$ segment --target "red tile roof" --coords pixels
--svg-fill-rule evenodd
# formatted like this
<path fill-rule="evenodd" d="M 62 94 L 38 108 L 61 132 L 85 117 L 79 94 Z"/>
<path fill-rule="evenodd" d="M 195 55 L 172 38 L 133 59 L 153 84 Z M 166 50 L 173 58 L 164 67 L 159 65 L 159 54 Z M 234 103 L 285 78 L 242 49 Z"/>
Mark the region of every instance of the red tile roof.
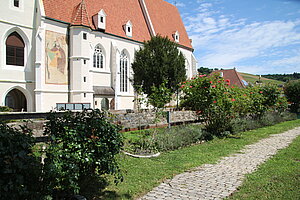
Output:
<path fill-rule="evenodd" d="M 148 10 L 155 32 L 163 36 L 167 36 L 173 41 L 174 41 L 173 34 L 177 31 L 178 31 L 180 36 L 179 43 L 180 44 L 187 47 L 192 48 L 191 42 L 189 38 L 177 7 L 163 0 L 145 0 L 146 6 Z"/>
<path fill-rule="evenodd" d="M 230 80 L 230 85 L 233 86 L 237 86 L 243 88 L 245 87 L 245 84 L 243 82 L 244 80 L 240 74 L 234 69 L 229 69 L 227 70 L 217 70 L 212 72 L 212 74 L 216 74 L 216 73 L 220 74 L 222 71 L 223 75 L 223 77 L 226 81 L 226 79 Z"/>
<path fill-rule="evenodd" d="M 106 28 L 105 32 L 124 37 L 127 37 L 123 28 L 123 25 L 127 23 L 130 19 L 133 25 L 133 36 L 129 38 L 131 39 L 142 42 L 149 40 L 151 38 L 149 30 L 140 5 L 139 0 L 66 0 L 62 1 L 52 0 L 43 0 L 45 12 L 47 17 L 70 23 L 74 25 L 83 25 L 91 27 L 92 29 L 96 29 L 92 20 L 92 16 L 96 15 L 102 8 L 107 15 L 106 22 Z M 155 31 L 162 36 L 168 36 L 172 41 L 173 39 L 172 34 L 178 29 L 180 36 L 180 44 L 190 48 L 192 47 L 179 13 L 176 7 L 162 0 L 145 0 Z"/>
<path fill-rule="evenodd" d="M 74 16 L 71 21 L 72 25 L 80 25 L 91 26 L 88 18 L 89 15 L 88 15 L 86 7 L 85 0 L 82 0 L 79 4 L 74 10 L 75 12 L 74 11 Z"/>

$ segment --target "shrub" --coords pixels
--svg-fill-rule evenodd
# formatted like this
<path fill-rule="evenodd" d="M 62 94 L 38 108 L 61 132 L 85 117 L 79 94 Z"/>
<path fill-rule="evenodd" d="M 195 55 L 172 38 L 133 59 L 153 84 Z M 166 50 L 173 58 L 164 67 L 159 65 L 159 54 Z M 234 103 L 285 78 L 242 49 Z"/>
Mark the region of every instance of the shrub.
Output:
<path fill-rule="evenodd" d="M 157 150 L 162 151 L 166 151 L 178 149 L 182 147 L 188 146 L 192 144 L 194 144 L 204 139 L 204 133 L 202 129 L 198 126 L 179 126 L 177 127 L 173 127 L 170 129 L 165 129 L 165 131 L 158 133 L 154 138 L 154 143 L 156 147 Z"/>
<path fill-rule="evenodd" d="M 284 88 L 284 92 L 289 102 L 291 102 L 291 108 L 292 112 L 300 112 L 300 80 L 296 80 L 298 81 L 290 81 L 286 84 L 285 84 Z"/>
<path fill-rule="evenodd" d="M 0 106 L 0 112 L 12 112 L 13 110 L 13 109 L 6 106 Z"/>
<path fill-rule="evenodd" d="M 127 133 L 126 135 L 128 139 L 125 146 L 126 150 L 132 151 L 134 153 L 142 153 L 147 154 L 152 153 L 158 151 L 166 151 L 178 149 L 198 142 L 204 139 L 205 132 L 202 130 L 200 126 L 194 126 L 183 126 L 173 127 L 170 129 L 154 129 L 142 132 L 141 134 L 136 134 L 133 136 Z"/>
<path fill-rule="evenodd" d="M 30 130 L 25 127 L 20 127 L 20 129 L 12 128 L 1 122 L 0 123 L 0 199 L 39 199 L 41 198 L 39 178 L 41 170 L 40 162 L 37 158 L 33 156 L 32 148 L 35 143 L 35 141 Z"/>
<path fill-rule="evenodd" d="M 260 118 L 253 117 L 249 116 L 241 118 L 237 118 L 232 121 L 232 130 L 230 130 L 234 133 L 244 132 L 244 131 L 256 129 L 261 127 L 274 125 L 281 122 L 297 119 L 296 115 L 288 112 L 267 112 Z"/>
<path fill-rule="evenodd" d="M 45 134 L 49 135 L 51 140 L 49 146 L 46 150 L 46 156 L 44 168 L 44 179 L 47 184 L 48 193 L 55 192 L 59 196 L 65 196 L 82 192 L 86 186 L 81 184 L 87 180 L 95 180 L 95 177 L 98 177 L 104 174 L 114 174 L 116 183 L 122 178 L 115 156 L 119 153 L 122 146 L 122 138 L 117 125 L 110 123 L 104 113 L 97 110 L 89 111 L 85 111 L 76 113 L 66 112 L 63 117 L 59 117 L 52 112 L 46 125 Z"/>
<path fill-rule="evenodd" d="M 182 99 L 181 106 L 197 111 L 199 117 L 204 121 L 207 131 L 217 136 L 223 136 L 226 131 L 230 128 L 230 122 L 234 115 L 234 111 L 233 106 L 236 100 L 229 86 L 229 80 L 225 81 L 217 76 L 207 77 L 201 75 L 191 80 L 186 82 L 181 85 L 184 95 Z"/>

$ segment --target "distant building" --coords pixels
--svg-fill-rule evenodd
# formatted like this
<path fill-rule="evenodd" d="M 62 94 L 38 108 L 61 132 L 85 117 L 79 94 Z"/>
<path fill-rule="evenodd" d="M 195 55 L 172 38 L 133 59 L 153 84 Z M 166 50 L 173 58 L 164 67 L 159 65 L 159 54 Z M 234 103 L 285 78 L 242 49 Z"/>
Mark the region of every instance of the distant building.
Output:
<path fill-rule="evenodd" d="M 88 103 L 92 108 L 113 109 L 134 109 L 133 101 L 135 93 L 129 80 L 133 75 L 131 67 L 135 52 L 143 46 L 143 42 L 158 34 L 169 37 L 173 41 L 179 44 L 179 48 L 185 57 L 187 75 L 190 79 L 196 72 L 196 66 L 197 62 L 193 54 L 193 48 L 178 11 L 176 7 L 162 0 L 66 0 L 62 1 L 50 0 L 6 0 L 1 3 L 0 12 L 0 69 L 0 105 L 12 107 L 16 111 L 48 111 L 57 107 L 58 103 Z"/>
<path fill-rule="evenodd" d="M 224 70 L 217 70 L 212 72 L 211 74 L 218 74 L 226 80 L 230 80 L 230 86 L 236 86 L 242 88 L 244 88 L 249 85 L 248 84 L 242 77 L 235 69 L 228 69 Z"/>

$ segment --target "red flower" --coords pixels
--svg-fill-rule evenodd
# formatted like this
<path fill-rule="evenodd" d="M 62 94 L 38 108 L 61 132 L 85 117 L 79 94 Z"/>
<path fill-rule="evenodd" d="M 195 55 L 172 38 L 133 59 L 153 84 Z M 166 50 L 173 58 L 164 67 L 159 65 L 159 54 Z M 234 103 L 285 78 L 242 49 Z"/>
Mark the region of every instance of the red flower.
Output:
<path fill-rule="evenodd" d="M 231 101 L 237 101 L 235 99 L 231 99 Z"/>
<path fill-rule="evenodd" d="M 217 101 L 213 101 L 213 103 L 217 103 Z"/>
<path fill-rule="evenodd" d="M 263 92 L 264 91 L 260 91 L 261 95 Z"/>
<path fill-rule="evenodd" d="M 210 81 L 210 84 L 212 84 L 212 81 Z"/>
<path fill-rule="evenodd" d="M 233 85 L 232 88 L 235 88 Z"/>
<path fill-rule="evenodd" d="M 253 92 L 250 92 L 250 94 L 253 94 Z"/>
<path fill-rule="evenodd" d="M 189 87 L 192 88 L 192 86 Z"/>
<path fill-rule="evenodd" d="M 228 79 L 225 81 L 228 83 L 230 83 L 230 80 Z"/>
<path fill-rule="evenodd" d="M 196 111 L 196 114 L 201 114 L 202 112 L 203 111 L 200 110 Z"/>
<path fill-rule="evenodd" d="M 229 86 L 230 84 L 231 83 L 227 83 L 225 84 Z"/>
<path fill-rule="evenodd" d="M 221 83 L 221 81 L 218 81 L 218 83 Z"/>
<path fill-rule="evenodd" d="M 245 93 L 244 96 L 247 96 Z"/>
<path fill-rule="evenodd" d="M 214 85 L 212 85 L 212 88 L 216 88 L 216 86 Z"/>
<path fill-rule="evenodd" d="M 181 88 L 182 88 L 186 85 L 181 85 L 180 89 Z"/>

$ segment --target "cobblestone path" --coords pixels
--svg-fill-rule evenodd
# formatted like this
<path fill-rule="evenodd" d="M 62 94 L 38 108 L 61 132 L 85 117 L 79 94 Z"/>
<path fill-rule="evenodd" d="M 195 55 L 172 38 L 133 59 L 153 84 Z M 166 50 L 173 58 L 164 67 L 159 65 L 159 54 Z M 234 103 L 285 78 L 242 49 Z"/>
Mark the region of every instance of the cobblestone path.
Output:
<path fill-rule="evenodd" d="M 248 145 L 239 153 L 228 156 L 230 157 L 225 157 L 216 164 L 206 164 L 187 172 L 175 176 L 172 180 L 168 180 L 158 186 L 139 200 L 169 200 L 208 199 L 222 199 L 229 196 L 231 194 L 241 185 L 245 175 L 256 170 L 258 166 L 277 153 L 277 151 L 286 147 L 298 136 L 300 136 L 300 127 L 297 128 L 280 134 L 271 135 L 269 138 L 263 139 L 254 144 Z"/>

